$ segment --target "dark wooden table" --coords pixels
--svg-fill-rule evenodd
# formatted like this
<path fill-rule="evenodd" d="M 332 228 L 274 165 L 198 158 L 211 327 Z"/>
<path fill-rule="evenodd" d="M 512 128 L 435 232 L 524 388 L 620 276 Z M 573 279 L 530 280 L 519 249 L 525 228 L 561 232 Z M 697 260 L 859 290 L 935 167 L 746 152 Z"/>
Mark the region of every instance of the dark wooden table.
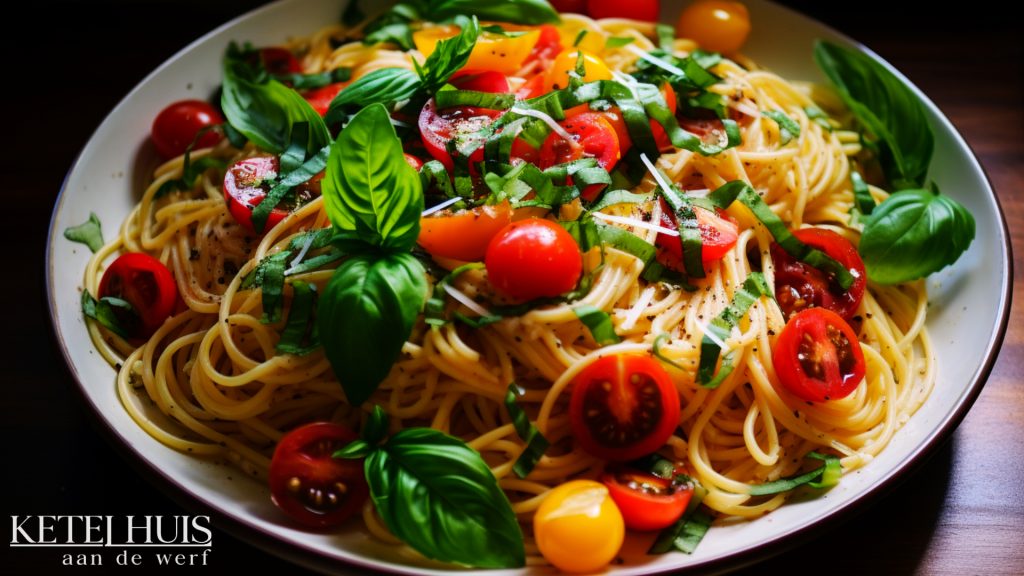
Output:
<path fill-rule="evenodd" d="M 3 302 L 8 329 L 1 332 L 4 371 L 0 388 L 0 426 L 3 436 L 3 537 L 10 543 L 10 515 L 75 514 L 126 515 L 203 513 L 183 508 L 151 485 L 109 445 L 81 403 L 53 340 L 46 306 L 42 264 L 49 217 L 64 174 L 91 133 L 116 102 L 147 73 L 187 43 L 259 2 L 253 0 L 154 2 L 37 2 L 22 4 L 18 17 L 5 19 L 2 160 L 4 260 L 8 263 Z M 1024 325 L 1011 321 L 1001 355 L 981 396 L 958 430 L 919 471 L 860 515 L 742 573 L 749 574 L 1011 574 L 1024 572 Z M 808 1 L 788 3 L 864 42 L 902 70 L 944 110 L 979 155 L 1002 202 L 1011 231 L 1024 230 L 1024 58 L 1015 19 L 989 5 L 917 8 L 890 1 L 869 0 L 838 9 Z M 259 567 L 274 573 L 296 573 L 298 569 L 261 549 L 231 537 L 222 525 L 214 523 L 214 547 L 205 573 Z M 118 566 L 61 569 L 58 554 L 0 546 L 0 573 L 121 573 L 132 569 Z M 1016 269 L 1024 271 L 1024 232 L 1015 234 Z M 1015 300 L 1024 304 L 1024 284 L 1014 281 Z"/>

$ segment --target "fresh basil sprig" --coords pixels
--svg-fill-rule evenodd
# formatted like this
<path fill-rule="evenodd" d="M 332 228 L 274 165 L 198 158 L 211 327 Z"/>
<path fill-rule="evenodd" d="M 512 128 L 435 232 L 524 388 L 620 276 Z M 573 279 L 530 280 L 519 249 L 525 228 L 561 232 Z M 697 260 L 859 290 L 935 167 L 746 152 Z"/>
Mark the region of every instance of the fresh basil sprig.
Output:
<path fill-rule="evenodd" d="M 362 438 L 334 454 L 339 458 L 365 458 L 364 471 L 376 511 L 391 532 L 427 558 L 481 568 L 512 568 L 525 566 L 525 552 L 522 532 L 510 503 L 480 454 L 459 439 L 429 428 L 405 428 L 379 444 L 387 428 L 387 415 L 376 405 Z"/>
<path fill-rule="evenodd" d="M 410 252 L 418 237 L 420 215 L 423 209 L 423 193 L 418 175 L 405 161 L 402 147 L 383 105 L 375 104 L 358 113 L 332 146 L 322 186 L 326 210 L 335 231 L 334 242 L 353 256 L 337 268 L 320 298 L 317 318 L 319 334 L 327 356 L 352 405 L 357 406 L 367 400 L 387 374 L 409 336 L 426 299 L 427 287 L 426 273 L 422 265 Z"/>

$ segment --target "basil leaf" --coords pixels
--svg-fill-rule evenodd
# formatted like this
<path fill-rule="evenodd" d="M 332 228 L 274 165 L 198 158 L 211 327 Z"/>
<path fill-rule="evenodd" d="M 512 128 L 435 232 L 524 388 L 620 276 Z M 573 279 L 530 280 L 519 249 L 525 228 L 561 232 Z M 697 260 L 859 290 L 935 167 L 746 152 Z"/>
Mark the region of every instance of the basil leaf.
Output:
<path fill-rule="evenodd" d="M 389 530 L 407 544 L 428 558 L 482 568 L 509 568 L 525 566 L 523 535 L 509 502 L 487 465 L 478 453 L 456 438 L 428 428 L 408 428 L 399 432 L 366 458 L 365 471 L 376 510 Z"/>
<path fill-rule="evenodd" d="M 311 90 L 321 88 L 330 84 L 344 82 L 349 80 L 352 72 L 351 68 L 343 68 L 337 68 L 319 73 L 307 74 L 296 73 L 280 75 L 274 74 L 273 78 L 281 82 L 291 86 L 294 90 Z"/>
<path fill-rule="evenodd" d="M 882 169 L 895 190 L 921 187 L 924 183 L 934 148 L 934 137 L 921 102 L 911 89 L 884 66 L 860 51 L 819 40 L 815 43 L 814 56 L 816 62 L 836 88 L 841 98 L 860 123 L 878 140 Z"/>
<path fill-rule="evenodd" d="M 82 310 L 84 315 L 95 320 L 102 326 L 121 337 L 127 340 L 137 331 L 141 322 L 139 316 L 130 303 L 125 300 L 114 297 L 104 297 L 98 300 L 92 297 L 88 290 L 83 290 L 81 301 Z"/>
<path fill-rule="evenodd" d="M 876 207 L 866 221 L 859 247 L 869 278 L 883 284 L 895 284 L 921 278 L 955 262 L 969 246 L 975 235 L 975 222 L 972 215 L 960 204 L 950 198 L 921 189 L 897 191 Z"/>
<path fill-rule="evenodd" d="M 277 352 L 299 355 L 308 354 L 319 347 L 319 340 L 317 326 L 315 320 L 316 286 L 305 282 L 297 281 L 292 283 L 293 291 L 293 298 L 286 326 L 276 347 Z"/>
<path fill-rule="evenodd" d="M 354 234 L 367 244 L 393 250 L 408 250 L 414 246 L 419 233 L 419 223 L 424 204 L 421 183 L 416 171 L 405 161 L 402 147 L 383 105 L 375 104 L 360 111 L 343 131 L 331 148 L 322 188 L 327 214 L 337 230 Z"/>
<path fill-rule="evenodd" d="M 371 45 L 383 43 L 390 43 L 398 45 L 404 51 L 408 51 L 413 49 L 415 45 L 412 35 L 412 28 L 408 22 L 398 22 L 381 26 L 366 35 L 364 39 L 364 44 Z"/>
<path fill-rule="evenodd" d="M 326 355 L 351 404 L 357 407 L 367 400 L 387 375 L 400 353 L 402 346 L 408 338 L 423 306 L 427 290 L 425 271 L 419 262 L 409 253 L 390 253 L 385 255 L 361 254 L 348 259 L 334 272 L 319 301 L 317 324 Z"/>
<path fill-rule="evenodd" d="M 330 104 L 324 120 L 329 125 L 346 123 L 351 115 L 373 104 L 379 103 L 390 109 L 398 102 L 412 98 L 422 86 L 420 78 L 414 71 L 402 68 L 383 68 L 371 72 L 361 77 L 339 93 Z"/>
<path fill-rule="evenodd" d="M 619 48 L 630 44 L 634 42 L 636 38 L 628 37 L 609 37 L 605 43 L 605 48 L 610 49 Z"/>
<path fill-rule="evenodd" d="M 730 351 L 723 360 L 722 365 L 717 376 L 715 372 L 721 350 L 721 345 L 729 336 L 732 329 L 758 299 L 772 294 L 765 278 L 760 272 L 752 272 L 733 296 L 733 301 L 709 323 L 702 339 L 697 381 L 705 388 L 716 388 L 733 369 L 733 355 Z"/>
<path fill-rule="evenodd" d="M 308 155 L 313 155 L 332 141 L 323 119 L 300 94 L 279 82 L 266 76 L 254 76 L 246 63 L 233 56 L 230 49 L 224 61 L 221 106 L 230 125 L 260 147 L 276 154 L 282 153 L 291 141 L 292 128 L 297 123 L 306 121 L 309 125 L 309 134 L 306 149 Z"/>
<path fill-rule="evenodd" d="M 65 238 L 71 241 L 86 244 L 93 254 L 103 247 L 104 243 L 102 235 L 100 220 L 94 213 L 90 212 L 89 219 L 82 224 L 66 228 L 63 233 Z"/>
<path fill-rule="evenodd" d="M 859 172 L 855 170 L 851 169 L 850 175 L 854 197 L 854 210 L 857 210 L 861 216 L 867 216 L 872 214 L 876 204 L 868 186 Z"/>
<path fill-rule="evenodd" d="M 526 443 L 526 447 L 517 459 L 513 466 L 513 472 L 521 478 L 527 477 L 550 445 L 549 441 L 543 436 L 535 425 L 531 424 L 526 414 L 516 401 L 518 393 L 515 383 L 509 385 L 504 402 L 518 436 Z"/>
<path fill-rule="evenodd" d="M 266 324 L 278 322 L 281 318 L 283 302 L 284 273 L 288 259 L 291 255 L 290 251 L 284 250 L 265 258 L 259 263 L 255 272 L 251 275 L 254 283 L 258 282 L 261 289 L 262 306 L 263 310 L 261 318 L 261 322 Z M 242 287 L 246 287 L 244 281 Z"/>
<path fill-rule="evenodd" d="M 789 491 L 806 484 L 811 484 L 828 471 L 830 476 L 827 482 L 818 483 L 818 487 L 831 487 L 839 480 L 835 475 L 839 464 L 839 459 L 834 456 L 811 452 L 805 456 L 825 461 L 823 465 L 811 471 L 751 487 L 749 494 L 754 496 L 771 495 Z"/>
<path fill-rule="evenodd" d="M 422 67 L 418 69 L 425 90 L 431 94 L 443 87 L 454 73 L 465 66 L 480 34 L 478 19 L 475 16 L 467 22 L 458 35 L 448 39 L 438 42 L 433 52 L 427 58 Z M 465 13 L 480 13 L 475 8 Z"/>
<path fill-rule="evenodd" d="M 435 96 L 436 108 L 441 109 L 456 106 L 468 106 L 498 110 L 506 110 L 512 107 L 516 101 L 514 93 L 491 93 L 468 90 L 446 89 L 440 89 Z"/>
<path fill-rule="evenodd" d="M 770 110 L 766 111 L 762 111 L 762 115 L 774 121 L 778 124 L 780 131 L 781 144 L 784 146 L 794 139 L 799 137 L 801 130 L 800 125 L 789 116 L 780 110 Z"/>
<path fill-rule="evenodd" d="M 576 315 L 581 321 L 589 329 L 594 340 L 601 346 L 618 343 L 621 341 L 620 337 L 615 333 L 614 326 L 610 317 L 607 313 L 600 309 L 588 304 L 583 304 L 572 309 Z"/>
<path fill-rule="evenodd" d="M 649 550 L 647 554 L 663 554 L 673 550 L 681 551 L 691 555 L 710 527 L 713 518 L 706 512 L 700 506 L 707 493 L 704 487 L 695 483 L 694 492 L 688 505 L 682 516 L 673 524 L 661 532 Z"/>
<path fill-rule="evenodd" d="M 425 15 L 426 19 L 437 22 L 460 15 L 471 14 L 481 20 L 533 25 L 559 22 L 559 16 L 550 3 L 544 0 L 439 0 L 431 3 Z"/>

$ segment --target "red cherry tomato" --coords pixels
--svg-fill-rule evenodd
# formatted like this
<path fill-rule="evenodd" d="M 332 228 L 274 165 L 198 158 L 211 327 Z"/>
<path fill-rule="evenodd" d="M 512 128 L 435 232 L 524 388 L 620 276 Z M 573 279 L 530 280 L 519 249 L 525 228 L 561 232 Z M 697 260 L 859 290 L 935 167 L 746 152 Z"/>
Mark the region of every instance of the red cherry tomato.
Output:
<path fill-rule="evenodd" d="M 543 169 L 559 164 L 583 158 L 594 158 L 601 167 L 610 171 L 618 162 L 621 156 L 618 137 L 614 128 L 602 114 L 589 112 L 575 115 L 559 123 L 573 138 L 573 142 L 569 142 L 553 131 L 547 138 L 540 149 L 539 166 Z M 586 188 L 582 197 L 592 201 L 605 185 L 595 184 Z"/>
<path fill-rule="evenodd" d="M 587 0 L 588 11 L 590 16 L 595 19 L 606 18 L 625 18 L 653 22 L 659 20 L 660 4 L 659 0 L 632 0 L 628 2 L 621 0 Z"/>
<path fill-rule="evenodd" d="M 448 149 L 449 144 L 453 139 L 459 144 L 463 144 L 473 138 L 478 138 L 475 134 L 505 113 L 504 111 L 465 106 L 438 110 L 434 99 L 430 99 L 421 111 L 418 122 L 423 144 L 432 157 L 442 162 L 449 171 L 453 170 L 454 163 Z M 504 76 L 499 73 L 487 71 L 481 72 L 471 71 L 459 78 L 454 78 L 452 83 L 456 88 L 494 93 L 509 92 L 509 86 Z M 484 151 L 481 145 L 471 154 L 470 161 L 475 163 L 483 160 Z"/>
<path fill-rule="evenodd" d="M 306 425 L 291 431 L 282 438 L 275 449 L 268 476 L 272 499 L 274 503 L 294 520 L 308 527 L 325 528 L 336 526 L 360 511 L 370 492 L 365 479 L 362 459 L 337 459 L 332 457 L 333 453 L 357 438 L 356 434 L 347 427 L 327 422 L 319 422 Z"/>
<path fill-rule="evenodd" d="M 148 338 L 173 314 L 178 300 L 178 290 L 173 276 L 169 269 L 157 259 L 147 254 L 133 252 L 122 254 L 106 269 L 101 280 L 98 291 L 98 297 L 115 297 L 127 301 L 138 315 L 138 319 L 119 318 L 133 337 Z"/>
<path fill-rule="evenodd" d="M 610 494 L 622 514 L 627 528 L 640 531 L 652 531 L 664 529 L 680 518 L 685 511 L 691 499 L 694 490 L 692 484 L 682 484 L 647 473 L 630 470 L 621 470 L 603 474 L 600 481 L 607 486 Z"/>
<path fill-rule="evenodd" d="M 252 222 L 252 211 L 264 198 L 271 187 L 270 182 L 277 176 L 279 169 L 279 160 L 277 156 L 261 155 L 239 160 L 226 171 L 224 182 L 224 194 L 230 212 L 238 223 L 253 233 L 257 233 Z M 264 231 L 272 228 L 282 220 L 294 209 L 319 196 L 321 192 L 320 183 L 323 177 L 322 172 L 309 181 L 296 187 L 294 194 L 290 195 L 289 201 L 281 203 L 271 211 L 265 225 Z"/>
<path fill-rule="evenodd" d="M 333 100 L 350 82 L 339 82 L 330 84 L 310 91 L 304 94 L 304 97 L 317 112 L 322 116 L 326 115 L 330 105 Z"/>
<path fill-rule="evenodd" d="M 771 247 L 771 254 L 775 267 L 775 294 L 781 309 L 787 317 L 806 308 L 819 307 L 828 309 L 848 320 L 854 316 L 861 303 L 866 285 L 866 271 L 862 260 L 853 244 L 830 229 L 807 228 L 794 231 L 794 235 L 802 242 L 822 251 L 848 269 L 854 277 L 854 281 L 848 290 L 841 289 L 832 276 L 795 259 L 774 242 Z"/>
<path fill-rule="evenodd" d="M 485 256 L 485 264 L 490 282 L 500 292 L 516 300 L 525 301 L 543 297 L 553 297 L 573 289 L 582 274 L 582 257 L 575 241 L 565 229 L 552 221 L 536 218 L 529 218 L 511 223 L 497 233 L 488 245 Z"/>
<path fill-rule="evenodd" d="M 259 54 L 259 58 L 262 65 L 271 75 L 284 75 L 303 72 L 300 62 L 289 50 L 278 47 L 269 47 L 260 49 Z"/>
<path fill-rule="evenodd" d="M 492 206 L 486 205 L 467 210 L 452 212 L 446 210 L 421 218 L 418 243 L 432 255 L 466 261 L 478 261 L 484 258 L 489 244 L 496 234 L 511 223 L 512 211 L 508 201 Z"/>
<path fill-rule="evenodd" d="M 802 399 L 811 402 L 819 402 L 847 397 L 860 383 L 866 374 L 865 362 L 859 341 L 849 324 L 834 312 L 823 308 L 808 308 L 794 315 L 787 323 L 773 349 L 773 364 L 780 383 L 785 390 Z"/>
<path fill-rule="evenodd" d="M 625 121 L 618 107 L 612 107 L 607 110 L 596 113 L 603 115 L 613 127 L 619 139 L 621 153 L 625 154 L 632 146 L 632 141 Z M 663 127 L 656 121 L 652 119 L 649 123 L 659 150 L 666 150 L 672 148 L 672 144 Z M 675 91 L 668 83 L 664 83 L 661 88 L 661 92 L 670 111 L 675 114 L 677 107 L 677 101 Z M 588 104 L 584 104 L 570 109 L 565 112 L 566 118 L 570 118 L 578 114 L 591 112 Z"/>
<path fill-rule="evenodd" d="M 658 361 L 647 355 L 627 354 L 616 354 L 598 358 L 575 376 L 572 383 L 573 388 L 569 409 L 571 427 L 575 438 L 587 452 L 599 458 L 614 461 L 629 461 L 652 453 L 665 444 L 679 423 L 680 406 L 679 395 L 669 375 Z"/>
<path fill-rule="evenodd" d="M 158 153 L 167 160 L 184 154 L 187 148 L 195 139 L 200 130 L 206 127 L 221 124 L 225 121 L 215 108 L 205 101 L 195 100 L 186 100 L 173 103 L 159 113 L 152 126 L 151 136 Z M 215 146 L 223 136 L 215 130 L 207 130 L 196 144 L 195 149 Z"/>
<path fill-rule="evenodd" d="M 736 243 L 738 236 L 738 226 L 723 212 L 714 213 L 699 206 L 694 207 L 702 242 L 702 261 L 706 264 L 721 259 Z M 674 270 L 683 271 L 683 248 L 679 237 L 659 233 L 655 241 L 658 260 L 665 266 Z M 661 209 L 660 226 L 677 231 L 675 216 L 664 200 L 659 198 Z"/>

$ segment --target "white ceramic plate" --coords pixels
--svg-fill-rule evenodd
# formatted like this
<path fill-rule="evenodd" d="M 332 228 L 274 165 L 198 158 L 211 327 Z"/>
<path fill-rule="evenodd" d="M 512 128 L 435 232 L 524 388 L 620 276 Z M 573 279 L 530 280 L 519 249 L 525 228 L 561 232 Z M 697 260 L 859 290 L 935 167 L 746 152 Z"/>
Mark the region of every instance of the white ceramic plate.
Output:
<path fill-rule="evenodd" d="M 234 469 L 205 462 L 166 448 L 137 427 L 124 411 L 115 393 L 114 372 L 92 348 L 79 306 L 80 286 L 89 251 L 62 238 L 64 228 L 84 222 L 91 211 L 98 214 L 109 235 L 130 211 L 155 162 L 147 138 L 153 116 L 170 102 L 187 98 L 208 98 L 220 84 L 220 60 L 230 40 L 249 41 L 256 45 L 275 45 L 292 36 L 309 34 L 337 18 L 344 0 L 289 0 L 254 11 L 204 36 L 153 72 L 114 109 L 96 131 L 69 172 L 52 216 L 48 254 L 48 288 L 53 323 L 68 363 L 93 410 L 131 454 L 185 494 L 235 522 L 245 536 L 266 543 L 296 561 L 335 572 L 356 566 L 406 573 L 445 572 L 450 566 L 424 563 L 377 542 L 356 528 L 337 534 L 315 534 L 290 528 L 273 508 L 264 485 L 244 479 Z M 919 91 L 937 140 L 931 175 L 943 191 L 967 206 L 977 221 L 977 238 L 955 267 L 936 274 L 928 281 L 931 304 L 928 321 L 939 361 L 938 382 L 932 396 L 877 459 L 854 474 L 845 475 L 838 487 L 818 499 L 791 503 L 761 519 L 713 529 L 692 556 L 673 554 L 651 557 L 639 550 L 611 572 L 622 575 L 695 568 L 721 568 L 776 549 L 781 543 L 838 516 L 880 492 L 954 430 L 979 392 L 994 360 L 1008 318 L 1010 273 L 1008 233 L 994 194 L 977 160 L 947 118 Z M 822 80 L 810 56 L 814 39 L 821 38 L 856 45 L 842 35 L 786 9 L 760 1 L 747 0 L 755 27 L 745 51 L 754 60 L 790 79 Z M 674 16 L 683 2 L 664 2 L 664 16 Z"/>

